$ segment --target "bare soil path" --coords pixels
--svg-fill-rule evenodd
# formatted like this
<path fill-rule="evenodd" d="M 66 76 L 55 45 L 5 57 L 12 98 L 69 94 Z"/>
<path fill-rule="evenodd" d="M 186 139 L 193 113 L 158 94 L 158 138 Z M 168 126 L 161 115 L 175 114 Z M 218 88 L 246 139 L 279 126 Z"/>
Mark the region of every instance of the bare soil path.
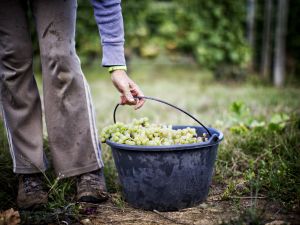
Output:
<path fill-rule="evenodd" d="M 133 208 L 126 204 L 123 208 L 118 207 L 110 201 L 104 204 L 95 206 L 91 205 L 85 205 L 85 207 L 94 207 L 94 213 L 88 217 L 91 223 L 96 225 L 109 224 L 134 225 L 154 225 L 158 224 L 163 225 L 179 224 L 184 225 L 211 225 L 220 224 L 223 222 L 227 222 L 239 216 L 242 211 L 248 208 L 255 207 L 263 213 L 261 217 L 265 224 L 300 224 L 300 215 L 295 212 L 285 212 L 278 203 L 271 202 L 264 198 L 256 199 L 256 206 L 254 206 L 254 199 L 250 197 L 239 197 L 225 201 L 220 199 L 222 190 L 213 186 L 213 190 L 205 203 L 203 203 L 195 207 L 184 209 L 174 212 L 168 212 L 146 211 Z M 244 225 L 249 223 L 240 223 Z"/>

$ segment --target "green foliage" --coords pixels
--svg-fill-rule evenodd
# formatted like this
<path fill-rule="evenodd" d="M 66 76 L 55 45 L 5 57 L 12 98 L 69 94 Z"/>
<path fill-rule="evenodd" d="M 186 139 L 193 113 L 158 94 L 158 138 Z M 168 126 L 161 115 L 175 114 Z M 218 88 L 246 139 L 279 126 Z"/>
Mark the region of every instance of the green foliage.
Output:
<path fill-rule="evenodd" d="M 268 123 L 268 128 L 272 131 L 278 131 L 283 130 L 286 126 L 287 121 L 289 121 L 290 117 L 286 114 L 280 113 L 282 114 L 276 114 L 272 116 L 269 125 Z"/>
<path fill-rule="evenodd" d="M 279 131 L 283 130 L 291 119 L 290 116 L 284 113 L 276 113 L 270 116 L 271 118 L 269 119 L 256 117 L 251 114 L 249 109 L 243 101 L 233 101 L 229 108 L 229 112 L 231 113 L 225 123 L 222 121 L 217 121 L 217 124 L 222 124 L 222 126 L 226 126 L 232 133 L 239 134 L 245 134 L 251 130 L 255 130 L 260 131 L 260 130 Z"/>
<path fill-rule="evenodd" d="M 221 3 L 218 1 L 190 0 L 185 2 L 179 1 L 147 1 L 142 5 L 138 5 L 134 0 L 128 0 L 123 2 L 123 11 L 125 20 L 127 47 L 135 49 L 139 51 L 154 40 L 156 38 L 160 38 L 160 48 L 165 48 L 169 50 L 192 54 L 198 63 L 202 66 L 208 68 L 215 68 L 222 64 L 229 64 L 241 67 L 249 60 L 249 50 L 245 41 L 243 32 L 244 28 L 243 24 L 245 19 L 245 6 L 243 2 L 239 1 L 233 2 L 229 0 Z"/>
<path fill-rule="evenodd" d="M 125 28 L 126 47 L 130 53 L 134 52 L 138 53 L 141 57 L 152 58 L 157 56 L 165 50 L 173 54 L 174 52 L 192 55 L 197 62 L 203 67 L 214 69 L 222 65 L 234 65 L 234 68 L 243 67 L 249 60 L 250 53 L 244 38 L 245 4 L 241 1 L 234 1 L 226 0 L 221 3 L 218 1 L 191 0 L 184 2 L 176 0 L 170 1 L 147 0 L 140 3 L 133 0 L 124 0 L 122 4 Z M 76 31 L 77 49 L 83 63 L 89 63 L 99 55 L 100 49 L 100 43 L 98 35 L 97 27 L 94 20 L 92 9 L 88 1 L 78 0 L 77 33 Z"/>
<path fill-rule="evenodd" d="M 127 56 L 135 52 L 141 56 L 147 58 L 153 58 L 166 51 L 168 52 L 171 59 L 175 54 L 187 54 L 193 56 L 194 60 L 204 68 L 214 69 L 218 78 L 238 78 L 246 76 L 243 69 L 249 61 L 251 53 L 245 39 L 245 34 L 246 6 L 245 1 L 238 1 L 226 0 L 222 1 L 214 0 L 207 1 L 203 0 L 189 0 L 185 1 L 175 0 L 146 0 L 142 1 L 128 0 L 123 0 L 122 4 L 125 28 Z M 97 26 L 93 14 L 93 10 L 89 1 L 82 0 L 78 0 L 76 42 L 77 51 L 83 64 L 90 64 L 95 61 L 100 62 L 101 52 L 100 41 Z M 287 41 L 287 50 L 288 54 L 287 65 L 289 72 L 295 75 L 299 70 L 299 38 L 298 25 L 299 3 L 296 1 L 291 1 L 289 11 Z M 256 50 L 261 49 L 263 23 L 263 15 L 264 1 L 258 1 L 257 5 L 256 20 Z M 38 55 L 39 51 L 34 22 L 32 13 L 28 12 L 30 19 L 31 38 L 34 44 L 34 51 L 35 59 L 38 59 Z M 258 65 L 262 54 L 257 50 L 253 53 Z M 35 62 L 35 66 L 40 64 Z"/>
<path fill-rule="evenodd" d="M 246 111 L 247 113 L 248 109 L 245 104 L 244 102 L 240 101 L 237 101 L 233 102 L 230 106 L 230 111 L 232 112 L 239 118 L 245 114 Z"/>
<path fill-rule="evenodd" d="M 233 102 L 230 108 L 233 114 L 227 122 L 231 134 L 226 135 L 228 144 L 221 147 L 217 164 L 217 171 L 221 179 L 228 179 L 228 186 L 223 195 L 225 199 L 235 194 L 245 194 L 239 192 L 237 187 L 242 183 L 243 191 L 248 190 L 251 195 L 253 191 L 268 195 L 270 197 L 279 200 L 287 207 L 299 204 L 300 200 L 300 180 L 297 174 L 300 170 L 300 154 L 299 150 L 300 138 L 299 115 L 295 115 L 289 116 L 283 113 L 275 114 L 268 120 L 265 119 L 257 120 L 253 117 L 246 106 L 244 102 Z M 235 180 L 240 179 L 240 183 Z"/>
<path fill-rule="evenodd" d="M 101 48 L 99 34 L 97 26 L 94 18 L 93 9 L 90 2 L 91 1 L 79 0 L 78 3 L 77 19 L 76 28 L 76 48 L 80 57 L 81 62 L 86 65 L 90 64 L 96 59 L 100 62 Z"/>
<path fill-rule="evenodd" d="M 74 185 L 74 181 L 73 179 L 69 179 L 61 181 L 57 178 L 53 177 L 53 174 L 51 174 L 50 177 L 46 176 L 47 184 L 48 182 L 49 194 L 49 200 L 47 208 L 51 210 L 55 210 L 59 208 L 63 208 L 70 204 L 69 203 L 74 201 L 75 192 Z"/>
<path fill-rule="evenodd" d="M 124 209 L 126 204 L 125 205 L 125 200 L 123 196 L 120 192 L 117 193 L 112 196 L 112 202 L 118 207 L 122 209 Z"/>
<path fill-rule="evenodd" d="M 104 171 L 106 183 L 108 191 L 112 193 L 121 192 L 121 186 L 120 186 L 118 178 L 116 169 L 112 156 L 110 148 L 107 146 L 102 146 L 103 152 L 103 156 L 105 163 Z"/>

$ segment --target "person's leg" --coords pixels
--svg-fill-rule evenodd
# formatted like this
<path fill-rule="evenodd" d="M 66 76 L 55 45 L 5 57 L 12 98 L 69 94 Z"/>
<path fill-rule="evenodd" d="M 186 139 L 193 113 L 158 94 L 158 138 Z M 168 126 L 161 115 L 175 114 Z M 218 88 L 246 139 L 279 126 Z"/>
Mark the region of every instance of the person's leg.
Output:
<path fill-rule="evenodd" d="M 29 208 L 41 205 L 47 203 L 47 192 L 44 191 L 42 180 L 43 175 L 40 173 L 46 169 L 44 161 L 42 137 L 42 119 L 40 99 L 36 83 L 33 75 L 32 66 L 32 46 L 30 38 L 26 15 L 27 5 L 27 1 L 19 0 L 2 0 L 0 3 L 0 101 L 0 106 L 7 131 L 8 140 L 13 162 L 13 171 L 19 175 L 19 183 L 17 203 L 20 208 Z"/>
<path fill-rule="evenodd" d="M 57 174 L 61 177 L 68 177 L 78 175 L 99 169 L 103 166 L 100 147 L 95 123 L 95 119 L 89 87 L 81 70 L 80 62 L 75 50 L 75 28 L 77 4 L 76 0 L 61 1 L 63 0 L 32 0 L 33 13 L 35 17 L 41 54 L 44 90 L 45 115 L 50 147 L 53 158 L 53 163 Z"/>
<path fill-rule="evenodd" d="M 1 0 L 0 3 L 0 106 L 6 126 L 10 150 L 12 156 L 14 172 L 20 174 L 29 174 L 44 171 L 46 167 L 44 162 L 42 128 L 42 119 L 40 99 L 35 79 L 34 79 L 32 67 L 32 46 L 30 38 L 26 15 L 26 1 L 20 0 Z"/>

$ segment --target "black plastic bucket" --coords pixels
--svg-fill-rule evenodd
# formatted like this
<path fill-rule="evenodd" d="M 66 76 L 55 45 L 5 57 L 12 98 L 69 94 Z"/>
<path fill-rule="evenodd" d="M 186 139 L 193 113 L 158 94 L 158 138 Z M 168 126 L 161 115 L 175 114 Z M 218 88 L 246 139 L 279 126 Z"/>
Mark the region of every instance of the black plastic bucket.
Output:
<path fill-rule="evenodd" d="M 219 143 L 223 138 L 223 133 L 212 128 L 207 128 L 204 126 L 173 126 L 173 129 L 182 129 L 188 127 L 195 128 L 198 135 L 201 135 L 206 132 L 210 135 L 208 141 L 200 143 L 180 145 L 160 146 L 135 146 L 117 143 L 107 140 L 106 143 L 111 147 L 120 182 L 122 187 L 125 200 L 134 207 L 141 208 L 147 210 L 172 211 L 188 207 L 194 206 L 204 201 L 207 197 L 212 177 L 215 160 Z M 183 110 L 175 107 L 193 118 L 195 118 Z M 114 112 L 114 122 L 115 120 L 115 115 L 118 104 Z M 149 97 L 143 97 L 148 99 L 157 100 Z M 159 100 L 161 102 L 166 103 L 166 102 Z"/>

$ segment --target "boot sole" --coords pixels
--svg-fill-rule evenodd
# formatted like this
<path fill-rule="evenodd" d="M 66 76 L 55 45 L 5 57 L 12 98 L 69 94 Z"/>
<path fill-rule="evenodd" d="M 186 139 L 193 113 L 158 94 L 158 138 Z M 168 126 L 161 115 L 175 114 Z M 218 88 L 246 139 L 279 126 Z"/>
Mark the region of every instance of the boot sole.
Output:
<path fill-rule="evenodd" d="M 79 203 L 80 202 L 95 203 L 101 203 L 106 201 L 110 198 L 108 196 L 98 197 L 92 196 L 88 196 L 88 195 L 86 196 L 82 196 L 78 198 Z"/>

